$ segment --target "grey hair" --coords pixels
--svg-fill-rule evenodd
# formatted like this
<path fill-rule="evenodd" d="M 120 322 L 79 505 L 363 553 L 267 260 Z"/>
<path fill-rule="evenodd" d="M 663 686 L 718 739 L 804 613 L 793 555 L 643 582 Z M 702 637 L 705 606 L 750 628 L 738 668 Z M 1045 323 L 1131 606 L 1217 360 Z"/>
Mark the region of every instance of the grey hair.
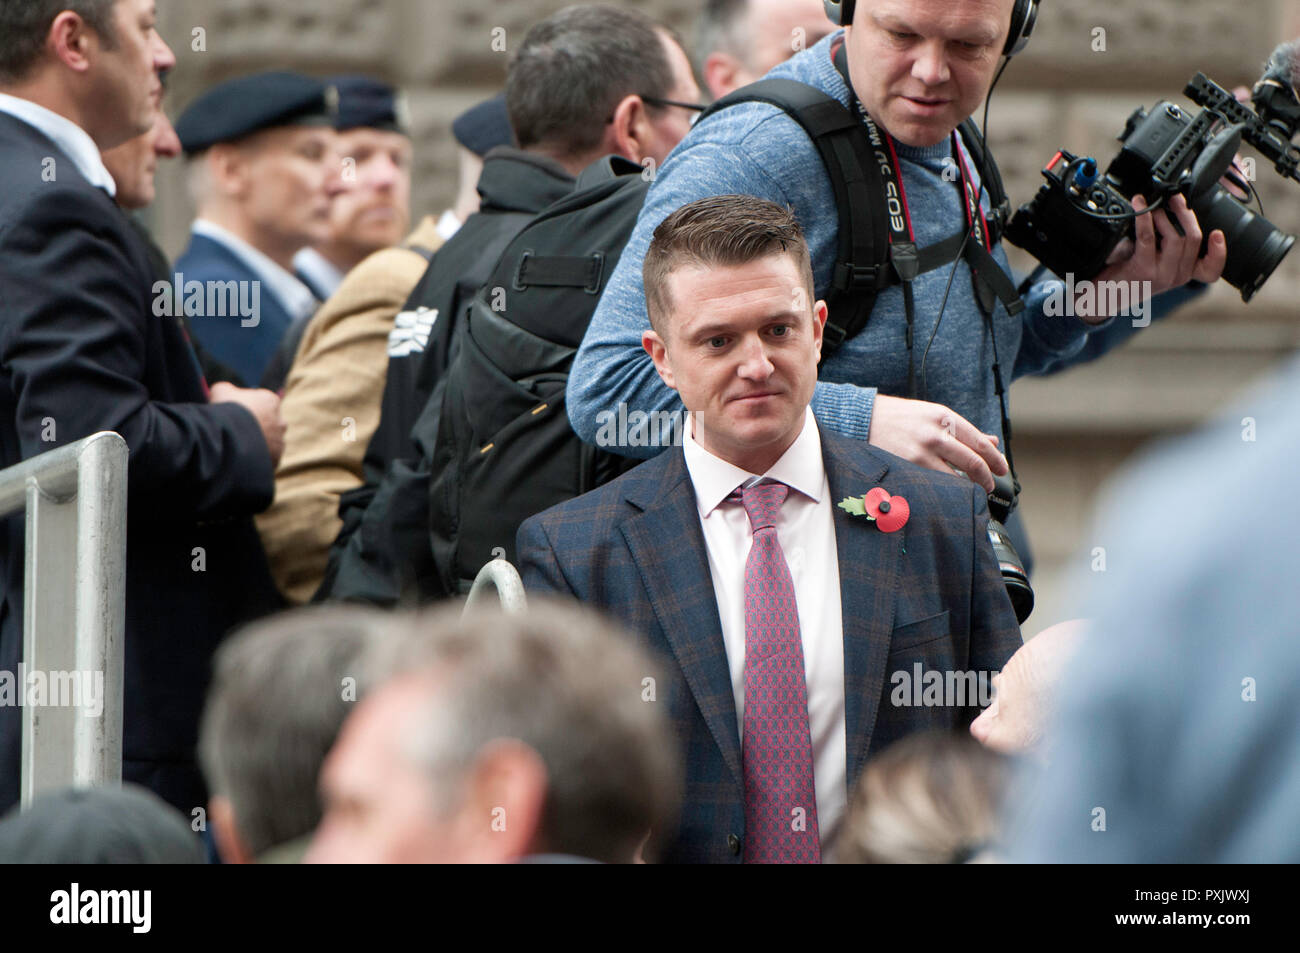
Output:
<path fill-rule="evenodd" d="M 715 52 L 723 52 L 735 57 L 748 66 L 753 41 L 751 20 L 748 15 L 751 0 L 707 0 L 701 13 L 697 26 L 694 47 L 696 72 L 702 75 L 709 55 Z"/>
<path fill-rule="evenodd" d="M 462 616 L 459 606 L 444 607 L 414 616 L 402 645 L 382 648 L 372 678 L 431 670 L 439 675 L 428 704 L 404 741 L 411 760 L 430 775 L 438 810 L 450 813 L 479 752 L 494 740 L 515 739 L 535 751 L 547 769 L 547 792 L 535 848 L 610 862 L 627 862 L 651 830 L 661 834 L 675 821 L 681 769 L 658 694 L 663 690 L 658 668 L 629 635 L 592 610 L 532 598 L 525 614 L 513 615 L 485 609 Z"/>
<path fill-rule="evenodd" d="M 317 826 L 322 815 L 317 786 L 321 766 L 354 704 L 368 685 L 360 663 L 365 653 L 396 635 L 392 619 L 380 610 L 332 605 L 293 610 L 247 626 L 224 643 L 214 657 L 214 674 L 200 728 L 199 757 L 210 790 L 230 800 L 239 836 L 254 855 L 307 834 Z"/>
<path fill-rule="evenodd" d="M 1002 801 L 1012 761 L 1006 756 L 979 743 L 967 733 L 929 731 L 906 736 L 869 761 L 859 779 L 830 854 L 834 863 L 917 863 L 940 864 L 986 862 L 995 859 L 989 850 L 998 838 Z"/>

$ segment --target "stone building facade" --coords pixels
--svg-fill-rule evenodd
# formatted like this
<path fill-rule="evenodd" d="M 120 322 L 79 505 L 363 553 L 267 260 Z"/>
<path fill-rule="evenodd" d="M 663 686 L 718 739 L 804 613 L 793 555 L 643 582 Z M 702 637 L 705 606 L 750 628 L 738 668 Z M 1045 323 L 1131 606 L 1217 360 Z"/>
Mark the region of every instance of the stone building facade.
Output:
<path fill-rule="evenodd" d="M 1154 437 L 1192 428 L 1292 352 L 1300 339 L 1300 252 L 1292 254 L 1250 306 L 1223 285 L 1168 322 L 1154 326 L 1103 361 L 1051 378 L 1019 381 L 1011 390 L 1017 461 L 1024 484 L 1023 508 L 1035 546 L 1040 609 L 1025 627 L 1028 635 L 1060 617 L 1070 603 L 1072 572 L 1086 571 L 1101 541 L 1089 538 L 1089 518 L 1101 484 L 1128 456 Z M 565 5 L 563 0 L 167 0 L 159 4 L 160 27 L 178 55 L 167 106 L 173 116 L 211 82 L 262 68 L 293 68 L 321 75 L 345 71 L 376 73 L 408 90 L 416 137 L 415 211 L 438 212 L 447 206 L 456 186 L 455 151 L 448 132 L 452 117 L 502 87 L 508 54 L 532 23 Z M 1180 102 L 1183 85 L 1199 69 L 1226 87 L 1252 84 L 1276 43 L 1300 36 L 1300 0 L 1246 0 L 1232 5 L 1212 0 L 1045 0 L 1035 39 L 1004 75 L 991 107 L 989 136 L 1014 203 L 1028 201 L 1040 183 L 1039 168 L 1061 147 L 1109 161 L 1130 111 L 1168 97 Z M 170 254 L 182 249 L 190 212 L 178 163 L 162 170 L 153 224 Z M 1255 181 L 1272 222 L 1300 234 L 1300 183 L 1285 182 L 1261 160 Z M 633 0 L 637 6 L 691 38 L 699 0 Z M 1014 264 L 1025 268 L 1030 260 L 1017 254 Z"/>

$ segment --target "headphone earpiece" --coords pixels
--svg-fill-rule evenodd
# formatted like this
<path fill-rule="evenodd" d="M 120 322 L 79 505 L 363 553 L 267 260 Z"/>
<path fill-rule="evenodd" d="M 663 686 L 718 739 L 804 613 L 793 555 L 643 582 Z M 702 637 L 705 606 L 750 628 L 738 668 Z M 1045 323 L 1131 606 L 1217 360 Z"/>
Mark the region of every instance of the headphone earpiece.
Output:
<path fill-rule="evenodd" d="M 823 0 L 827 17 L 833 24 L 842 25 L 851 23 L 855 4 L 855 0 Z"/>
<path fill-rule="evenodd" d="M 1036 24 L 1038 14 L 1039 0 L 1017 0 L 1012 15 L 1010 30 L 1002 55 L 1009 58 L 1018 54 L 1026 47 Z"/>

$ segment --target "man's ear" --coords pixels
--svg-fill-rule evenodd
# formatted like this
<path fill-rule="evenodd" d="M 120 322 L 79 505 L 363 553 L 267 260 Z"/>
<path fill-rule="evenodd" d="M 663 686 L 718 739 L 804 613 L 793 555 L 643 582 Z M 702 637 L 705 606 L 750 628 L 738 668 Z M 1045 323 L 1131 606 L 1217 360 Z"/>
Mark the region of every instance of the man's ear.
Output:
<path fill-rule="evenodd" d="M 69 69 L 79 73 L 85 73 L 90 67 L 89 53 L 91 41 L 94 33 L 79 14 L 65 10 L 56 16 L 47 35 L 46 44 L 48 50 Z M 104 44 L 101 39 L 98 47 L 103 48 Z"/>
<path fill-rule="evenodd" d="M 226 198 L 242 198 L 247 187 L 248 164 L 246 155 L 239 145 L 231 143 L 219 143 L 211 146 L 204 160 L 209 163 L 209 174 L 218 194 Z"/>
<path fill-rule="evenodd" d="M 702 75 L 705 85 L 713 99 L 718 99 L 746 83 L 748 75 L 742 64 L 733 56 L 727 53 L 715 51 L 709 54 L 703 65 Z"/>
<path fill-rule="evenodd" d="M 642 341 L 643 348 L 652 359 L 659 375 L 668 388 L 676 390 L 672 369 L 668 359 L 666 345 L 658 333 L 651 329 L 643 332 Z"/>
<path fill-rule="evenodd" d="M 227 864 L 251 864 L 257 861 L 243 841 L 237 827 L 232 804 L 225 796 L 213 795 L 210 799 L 208 807 L 208 819 L 220 859 Z"/>
<path fill-rule="evenodd" d="M 553 846 L 546 844 L 541 826 L 547 795 L 547 769 L 541 757 L 529 746 L 515 739 L 498 739 L 487 744 L 478 753 L 467 775 L 462 811 L 458 821 L 469 861 L 483 863 L 512 863 L 530 854 L 556 850 Z"/>
<path fill-rule="evenodd" d="M 606 151 L 616 153 L 638 164 L 648 156 L 651 131 L 645 104 L 638 95 L 633 94 L 625 97 L 616 105 L 612 119 L 606 131 L 605 144 Z"/>
<path fill-rule="evenodd" d="M 828 306 L 824 300 L 818 300 L 815 304 L 813 310 L 813 328 L 814 342 L 820 363 L 822 347 L 824 339 L 824 330 L 828 317 Z"/>

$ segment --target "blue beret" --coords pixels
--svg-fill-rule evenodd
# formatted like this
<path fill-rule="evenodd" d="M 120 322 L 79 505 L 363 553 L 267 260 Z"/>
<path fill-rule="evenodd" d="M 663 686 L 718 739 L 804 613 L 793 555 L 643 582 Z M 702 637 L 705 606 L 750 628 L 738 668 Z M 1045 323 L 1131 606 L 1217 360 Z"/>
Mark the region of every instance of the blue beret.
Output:
<path fill-rule="evenodd" d="M 497 146 L 513 146 L 515 141 L 507 110 L 504 92 L 472 107 L 455 119 L 452 125 L 453 135 L 459 144 L 480 157 Z"/>
<path fill-rule="evenodd" d="M 226 81 L 209 89 L 188 106 L 174 126 L 186 154 L 194 154 L 219 143 L 235 141 L 264 129 L 293 125 L 331 125 L 337 112 L 337 94 L 321 80 L 290 72 L 276 71 L 256 74 Z"/>
<path fill-rule="evenodd" d="M 335 120 L 335 128 L 340 131 L 358 128 L 372 128 L 409 135 L 405 101 L 403 96 L 391 86 L 371 77 L 356 75 L 346 75 L 331 78 L 326 82 L 338 91 L 338 114 Z"/>

